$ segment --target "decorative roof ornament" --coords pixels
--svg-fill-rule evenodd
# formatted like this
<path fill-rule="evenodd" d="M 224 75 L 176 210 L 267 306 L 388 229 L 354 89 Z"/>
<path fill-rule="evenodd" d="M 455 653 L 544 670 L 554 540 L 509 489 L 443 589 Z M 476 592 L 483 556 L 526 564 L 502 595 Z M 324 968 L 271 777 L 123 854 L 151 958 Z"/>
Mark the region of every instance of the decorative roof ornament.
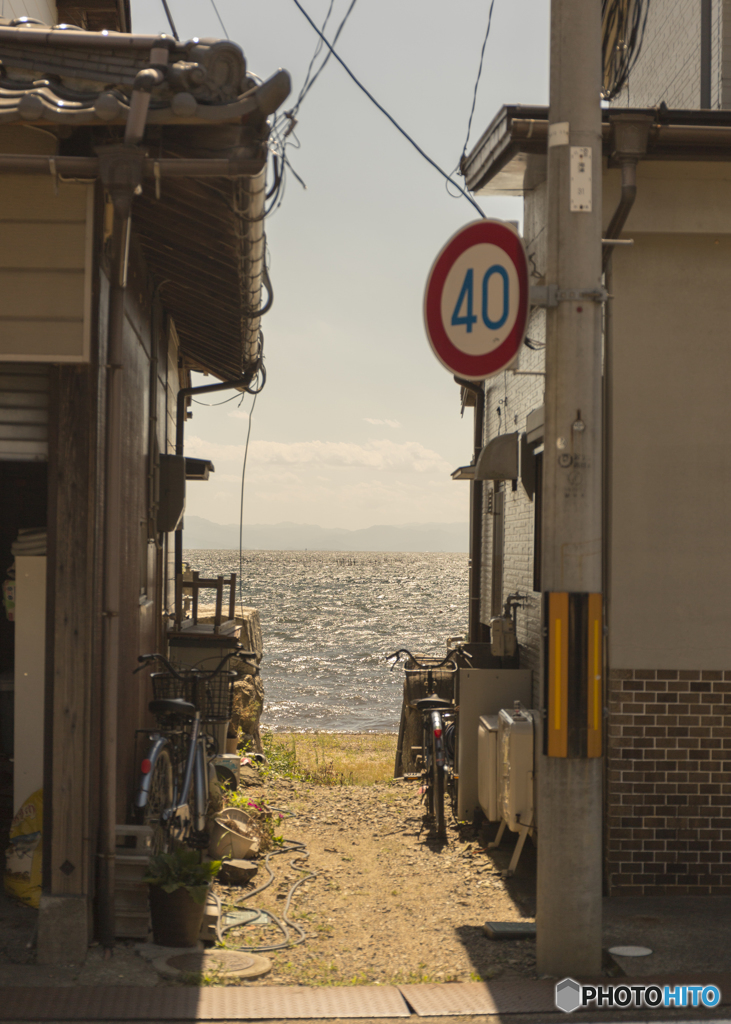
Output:
<path fill-rule="evenodd" d="M 197 38 L 181 43 L 167 36 L 137 36 L 112 32 L 83 32 L 72 26 L 47 27 L 32 19 L 0 20 L 0 124 L 18 120 L 70 126 L 126 123 L 134 83 L 140 71 L 149 68 L 150 49 L 163 46 L 170 51 L 169 63 L 160 66 L 160 80 L 151 86 L 147 124 L 190 123 L 241 123 L 242 118 L 266 119 L 287 96 L 291 85 L 287 73 L 279 70 L 263 87 L 248 75 L 245 57 L 239 46 L 227 40 Z"/>

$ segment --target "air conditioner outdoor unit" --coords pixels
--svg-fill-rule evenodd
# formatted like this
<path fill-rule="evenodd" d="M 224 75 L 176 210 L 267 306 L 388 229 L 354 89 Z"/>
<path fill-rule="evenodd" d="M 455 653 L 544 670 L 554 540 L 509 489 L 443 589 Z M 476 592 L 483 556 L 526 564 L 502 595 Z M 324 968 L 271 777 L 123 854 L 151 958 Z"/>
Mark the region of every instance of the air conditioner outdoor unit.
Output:
<path fill-rule="evenodd" d="M 534 817 L 534 718 L 538 718 L 538 713 L 519 706 L 511 710 L 502 708 L 499 715 L 498 758 L 499 786 L 500 790 L 499 798 L 501 817 L 511 831 L 518 832 L 522 826 L 532 826 Z"/>
<path fill-rule="evenodd" d="M 495 841 L 489 845 L 493 848 L 499 846 L 506 827 L 520 835 L 506 875 L 510 876 L 514 873 L 527 836 L 536 830 L 535 785 L 535 734 L 540 718 L 540 712 L 527 709 L 517 702 L 513 709 L 501 709 L 497 718 L 497 727 L 484 716 L 480 722 L 480 737 L 484 737 L 483 743 L 485 763 L 484 772 L 480 771 L 480 780 L 484 785 L 484 802 L 480 799 L 480 805 L 490 821 L 500 820 L 500 825 Z M 495 781 L 493 792 L 489 793 L 489 781 L 493 777 Z M 494 749 L 495 762 L 491 763 L 490 746 Z"/>

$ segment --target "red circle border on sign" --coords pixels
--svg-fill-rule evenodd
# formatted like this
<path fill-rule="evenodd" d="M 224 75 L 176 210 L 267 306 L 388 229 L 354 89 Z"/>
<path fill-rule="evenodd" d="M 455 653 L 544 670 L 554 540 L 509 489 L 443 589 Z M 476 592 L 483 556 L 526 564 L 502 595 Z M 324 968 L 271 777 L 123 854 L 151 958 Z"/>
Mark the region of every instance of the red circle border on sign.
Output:
<path fill-rule="evenodd" d="M 466 225 L 446 244 L 434 263 L 427 282 L 424 306 L 425 325 L 430 344 L 440 362 L 455 375 L 473 379 L 483 379 L 507 367 L 517 354 L 524 338 L 527 324 L 529 284 L 527 259 L 521 239 L 511 228 L 499 221 L 483 220 Z M 518 277 L 521 300 L 515 324 L 507 338 L 493 351 L 481 356 L 470 355 L 461 351 L 451 342 L 442 324 L 441 309 L 442 292 L 449 272 L 459 256 L 475 244 L 495 244 L 505 252 L 514 264 Z"/>

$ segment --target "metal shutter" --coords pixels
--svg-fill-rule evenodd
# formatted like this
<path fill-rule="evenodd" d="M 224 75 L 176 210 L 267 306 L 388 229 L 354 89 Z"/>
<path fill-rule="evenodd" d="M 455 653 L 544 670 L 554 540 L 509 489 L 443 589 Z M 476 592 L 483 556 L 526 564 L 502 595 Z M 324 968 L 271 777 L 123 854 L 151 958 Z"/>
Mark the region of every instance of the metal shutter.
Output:
<path fill-rule="evenodd" d="M 0 461 L 45 461 L 48 457 L 49 366 L 45 364 L 0 363 Z"/>

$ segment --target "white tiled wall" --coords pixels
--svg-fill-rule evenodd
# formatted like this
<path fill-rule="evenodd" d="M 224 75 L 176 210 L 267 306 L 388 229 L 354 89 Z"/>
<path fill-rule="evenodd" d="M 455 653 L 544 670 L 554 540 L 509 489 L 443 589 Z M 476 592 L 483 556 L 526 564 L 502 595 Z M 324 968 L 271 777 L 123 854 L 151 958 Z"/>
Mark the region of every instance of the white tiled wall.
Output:
<path fill-rule="evenodd" d="M 37 19 L 45 24 L 52 25 L 58 23 L 56 4 L 47 0 L 0 0 L 0 17 L 8 19 L 23 17 L 29 17 Z"/>
<path fill-rule="evenodd" d="M 700 101 L 701 0 L 656 0 L 650 3 L 647 24 L 641 53 L 630 75 L 628 85 L 612 105 L 638 107 L 653 107 L 663 102 L 670 108 L 699 108 Z M 731 0 L 712 0 L 711 107 L 731 107 Z"/>

